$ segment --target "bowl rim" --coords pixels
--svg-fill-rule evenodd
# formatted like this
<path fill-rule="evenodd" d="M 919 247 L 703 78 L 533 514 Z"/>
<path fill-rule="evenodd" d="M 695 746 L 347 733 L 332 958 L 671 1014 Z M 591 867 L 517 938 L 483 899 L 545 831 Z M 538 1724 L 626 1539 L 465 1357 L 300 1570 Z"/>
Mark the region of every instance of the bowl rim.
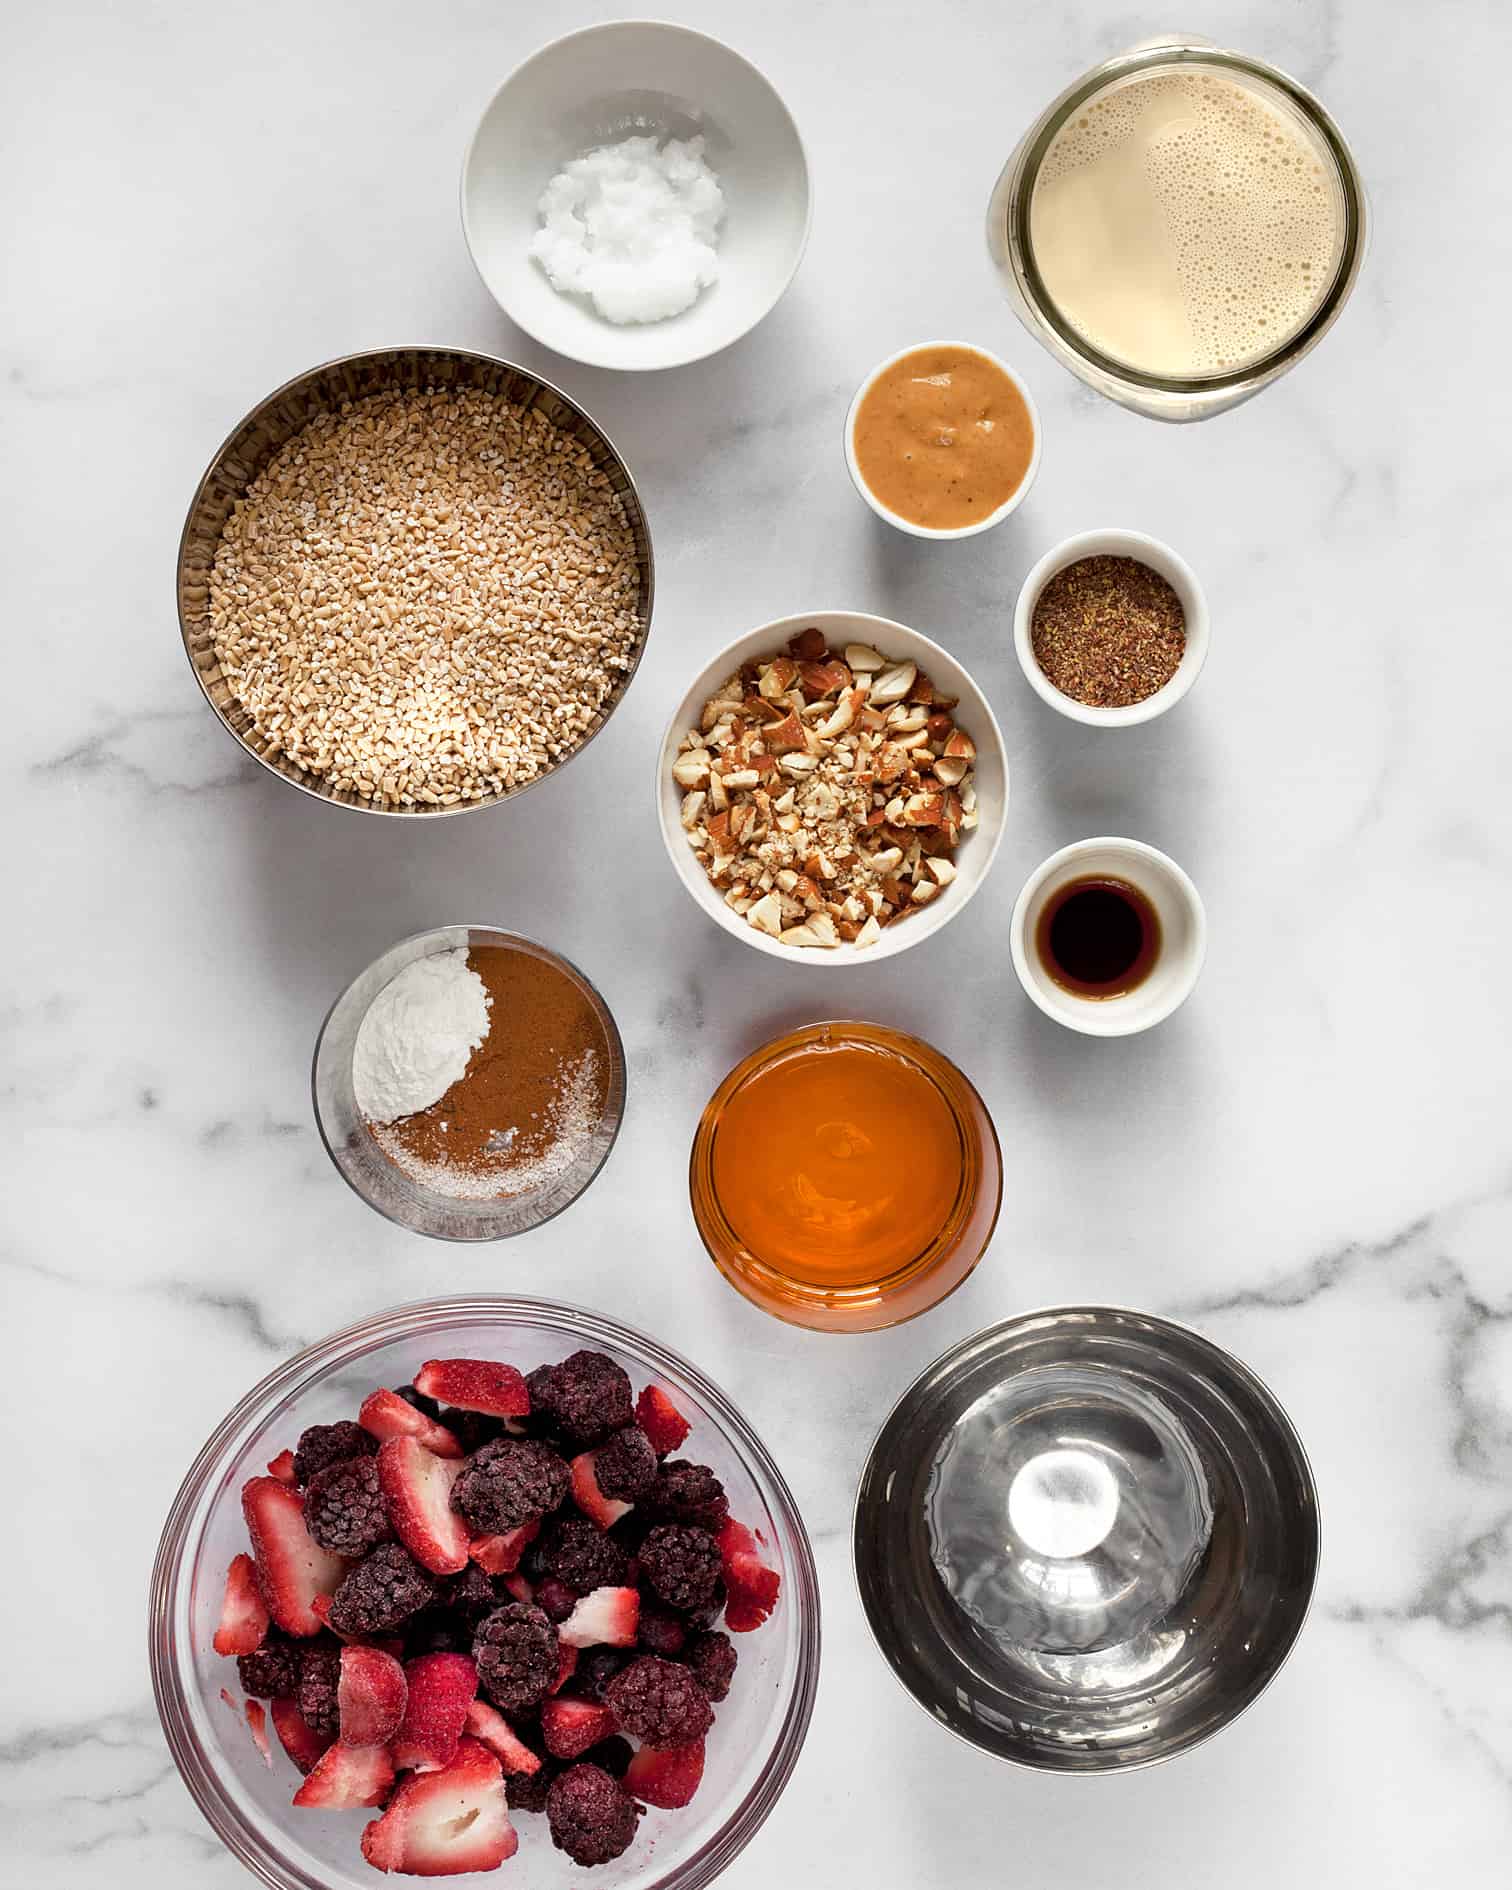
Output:
<path fill-rule="evenodd" d="M 817 1688 L 822 1636 L 821 1598 L 812 1545 L 791 1488 L 753 1428 L 724 1390 L 684 1356 L 640 1329 L 589 1308 L 532 1295 L 457 1294 L 393 1305 L 330 1333 L 279 1363 L 235 1403 L 195 1456 L 171 1503 L 154 1558 L 148 1589 L 148 1663 L 159 1721 L 174 1764 L 202 1816 L 238 1861 L 271 1890 L 328 1890 L 320 1881 L 274 1863 L 223 1797 L 213 1767 L 207 1763 L 179 1693 L 172 1643 L 172 1618 L 185 1563 L 187 1528 L 228 1445 L 261 1406 L 300 1383 L 391 1341 L 464 1320 L 503 1323 L 533 1316 L 573 1337 L 585 1337 L 639 1352 L 687 1376 L 741 1452 L 755 1464 L 785 1536 L 783 1551 L 797 1611 L 795 1682 L 764 1770 L 703 1848 L 656 1881 L 648 1890 L 704 1890 L 737 1857 L 765 1823 L 791 1776 L 809 1730 Z"/>
<path fill-rule="evenodd" d="M 384 817 L 432 820 L 482 812 L 508 803 L 557 775 L 595 741 L 621 706 L 639 670 L 651 634 L 655 597 L 655 559 L 648 512 L 631 468 L 613 438 L 578 400 L 534 369 L 501 355 L 444 343 L 414 343 L 368 348 L 333 357 L 289 378 L 249 409 L 224 436 L 195 485 L 175 553 L 175 605 L 184 655 L 202 696 L 220 725 L 246 755 L 276 779 L 323 804 L 349 812 Z M 628 493 L 638 514 L 646 548 L 642 629 L 632 664 L 624 673 L 613 702 L 596 727 L 565 756 L 542 774 L 488 799 L 438 807 L 395 807 L 364 800 L 346 802 L 320 787 L 305 769 L 290 775 L 250 745 L 232 725 L 211 695 L 193 653 L 183 599 L 183 578 L 190 533 L 199 506 L 235 440 L 268 409 L 319 377 L 341 368 L 376 364 L 414 354 L 478 362 L 518 374 L 564 403 L 600 436 L 625 480 Z"/>
<path fill-rule="evenodd" d="M 995 352 L 976 343 L 955 339 L 937 339 L 909 344 L 877 363 L 858 386 L 845 415 L 843 446 L 848 473 L 860 497 L 881 520 L 908 535 L 928 541 L 950 542 L 976 537 L 1008 519 L 1026 499 L 1039 473 L 1042 458 L 1044 434 L 1042 420 L 1032 393 L 1022 376 Z M 933 348 L 952 348 L 981 356 L 995 366 L 1016 389 L 1029 414 L 1033 436 L 1033 449 L 1028 467 L 1015 490 L 992 513 L 970 525 L 952 528 L 926 527 L 904 517 L 883 504 L 865 482 L 856 459 L 854 439 L 855 425 L 862 402 L 883 373 L 910 354 Z"/>
<path fill-rule="evenodd" d="M 1322 1516 L 1316 1472 L 1288 1410 L 1269 1385 L 1252 1366 L 1188 1321 L 1113 1301 L 1044 1302 L 999 1319 L 951 1343 L 912 1377 L 876 1427 L 857 1476 L 849 1532 L 851 1585 L 875 1652 L 905 1696 L 936 1725 L 967 1748 L 997 1762 L 1036 1775 L 1081 1780 L 1123 1777 L 1167 1764 L 1196 1750 L 1229 1729 L 1261 1699 L 1288 1663 L 1307 1626 L 1315 1602 L 1323 1554 Z M 1038 1319 L 1069 1314 L 1119 1314 L 1163 1327 L 1211 1349 L 1255 1386 L 1295 1452 L 1312 1502 L 1313 1550 L 1307 1592 L 1292 1636 L 1258 1689 L 1226 1719 L 1173 1750 L 1108 1766 L 1072 1770 L 1036 1764 L 1033 1760 L 991 1751 L 936 1714 L 912 1691 L 882 1644 L 862 1590 L 857 1560 L 862 1494 L 881 1437 L 898 1409 L 921 1383 L 937 1371 L 954 1353 Z"/>
<path fill-rule="evenodd" d="M 1045 858 L 1027 877 L 1016 899 L 1009 923 L 1010 956 L 1023 991 L 1044 1015 L 1056 1023 L 1083 1036 L 1108 1039 L 1139 1035 L 1167 1020 L 1186 1002 L 1197 986 L 1206 962 L 1208 931 L 1205 905 L 1192 877 L 1172 857 L 1150 843 L 1119 835 L 1096 835 L 1069 843 Z M 1030 973 L 1026 936 L 1029 907 L 1046 880 L 1061 867 L 1095 852 L 1117 850 L 1163 869 L 1172 878 L 1195 929 L 1189 970 L 1165 1002 L 1120 1024 L 1116 1000 L 1081 1001 L 1079 1009 L 1071 999 L 1065 1009 L 1052 1007 Z"/>
<path fill-rule="evenodd" d="M 574 960 L 529 935 L 499 926 L 460 921 L 422 929 L 395 941 L 346 982 L 327 1010 L 316 1034 L 310 1062 L 311 1105 L 320 1141 L 336 1172 L 361 1202 L 391 1224 L 421 1236 L 466 1246 L 480 1246 L 538 1231 L 577 1203 L 604 1171 L 621 1134 L 629 1101 L 629 1065 L 619 1024 L 599 987 Z M 456 948 L 441 941 L 443 934 L 459 931 L 488 933 L 490 946 L 502 940 L 528 947 L 562 968 L 585 987 L 606 1034 L 611 1057 L 611 1096 L 617 1073 L 621 1095 L 613 1129 L 597 1161 L 576 1192 L 532 1225 L 486 1235 L 472 1235 L 418 1227 L 365 1194 L 339 1159 L 320 1105 L 319 1070 L 326 1033 L 334 1016 L 355 985 L 386 960 L 426 940 L 437 940 L 433 952 Z M 473 950 L 470 939 L 462 949 Z"/>
<path fill-rule="evenodd" d="M 477 276 L 494 304 L 523 332 L 561 358 L 609 372 L 626 373 L 659 372 L 689 366 L 709 358 L 742 340 L 772 312 L 791 286 L 805 257 L 812 229 L 813 211 L 812 168 L 801 131 L 790 108 L 765 70 L 726 41 L 685 23 L 647 16 L 591 22 L 541 44 L 511 69 L 490 95 L 464 150 L 459 186 L 459 208 L 465 246 Z M 788 271 L 769 298 L 740 332 L 667 360 L 641 363 L 608 359 L 601 353 L 579 352 L 540 332 L 497 295 L 485 274 L 475 246 L 469 211 L 470 181 L 476 148 L 484 128 L 505 93 L 533 64 L 576 40 L 631 28 L 651 29 L 698 40 L 748 69 L 767 90 L 793 137 L 799 161 L 804 200 L 803 227 Z"/>
<path fill-rule="evenodd" d="M 1015 650 L 1026 680 L 1041 699 L 1063 716 L 1089 726 L 1118 729 L 1148 723 L 1172 709 L 1193 688 L 1206 662 L 1210 644 L 1210 612 L 1203 588 L 1192 566 L 1166 542 L 1130 527 L 1109 526 L 1085 529 L 1054 544 L 1030 569 L 1020 588 L 1014 610 L 1013 637 Z M 1042 671 L 1032 648 L 1032 617 L 1041 592 L 1052 576 L 1081 558 L 1098 555 L 1124 555 L 1146 564 L 1171 583 L 1174 572 L 1196 606 L 1186 612 L 1186 643 L 1180 663 L 1166 684 L 1139 702 L 1119 707 L 1106 707 L 1079 702 L 1056 687 Z"/>
<path fill-rule="evenodd" d="M 991 875 L 1006 830 L 1011 796 L 1011 773 L 1006 742 L 988 696 L 961 658 L 912 627 L 867 611 L 840 608 L 795 612 L 754 627 L 729 642 L 695 673 L 690 686 L 680 696 L 655 752 L 657 824 L 672 868 L 699 909 L 723 929 L 754 948 L 787 963 L 801 963 L 819 970 L 849 969 L 892 960 L 939 933 L 965 908 Z M 824 627 L 837 619 L 914 641 L 917 656 L 942 657 L 960 671 L 981 706 L 971 711 L 986 731 L 1001 763 L 1003 779 L 1002 808 L 991 836 L 979 825 L 976 838 L 990 841 L 980 874 L 961 891 L 962 896 L 925 912 L 902 928 L 901 943 L 880 954 L 874 946 L 858 953 L 853 946 L 824 949 L 787 946 L 746 924 L 713 893 L 700 867 L 694 879 L 691 855 L 680 824 L 668 812 L 669 759 L 676 754 L 674 743 L 688 723 L 688 707 L 713 671 L 733 662 L 735 652 L 756 638 L 770 638 L 775 645 L 805 626 Z M 971 731 L 980 755 L 983 745 L 975 725 Z"/>

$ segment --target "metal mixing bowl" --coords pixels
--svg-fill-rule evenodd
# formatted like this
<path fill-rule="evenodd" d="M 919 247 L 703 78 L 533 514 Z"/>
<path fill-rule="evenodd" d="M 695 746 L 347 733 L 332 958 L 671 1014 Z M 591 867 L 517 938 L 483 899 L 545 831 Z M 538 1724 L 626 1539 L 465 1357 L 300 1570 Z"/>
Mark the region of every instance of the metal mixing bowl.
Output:
<path fill-rule="evenodd" d="M 989 1753 L 1039 1770 L 1084 1774 L 1127 1770 L 1176 1756 L 1230 1723 L 1266 1688 L 1293 1646 L 1307 1613 L 1320 1555 L 1316 1489 L 1300 1440 L 1272 1394 L 1244 1365 L 1192 1330 L 1146 1314 L 1104 1307 L 1068 1307 L 1032 1313 L 987 1329 L 946 1352 L 913 1383 L 881 1428 L 860 1482 L 854 1522 L 855 1568 L 863 1606 L 880 1651 L 913 1697 L 947 1728 Z"/>
<path fill-rule="evenodd" d="M 176 586 L 181 635 L 193 672 L 210 706 L 246 752 L 274 774 L 315 798 L 371 814 L 433 818 L 490 807 L 527 791 L 575 757 L 602 729 L 632 682 L 649 634 L 654 592 L 654 565 L 644 510 L 633 479 L 609 437 L 559 388 L 507 360 L 453 348 L 389 348 L 346 356 L 313 369 L 282 386 L 252 410 L 221 446 L 196 489 L 180 542 Z M 318 415 L 347 402 L 398 387 L 416 391 L 439 386 L 476 387 L 544 413 L 558 428 L 582 442 L 621 497 L 634 540 L 640 579 L 641 636 L 634 661 L 575 748 L 561 761 L 531 781 L 487 797 L 446 806 L 394 807 L 348 790 L 336 791 L 271 749 L 233 693 L 219 666 L 210 621 L 210 580 L 221 532 L 234 506 L 274 454 Z"/>

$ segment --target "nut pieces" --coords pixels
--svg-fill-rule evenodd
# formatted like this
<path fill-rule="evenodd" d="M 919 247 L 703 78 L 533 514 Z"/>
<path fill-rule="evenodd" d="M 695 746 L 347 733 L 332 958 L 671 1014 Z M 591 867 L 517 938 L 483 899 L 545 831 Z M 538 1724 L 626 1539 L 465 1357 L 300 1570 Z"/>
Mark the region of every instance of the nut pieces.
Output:
<path fill-rule="evenodd" d="M 961 837 L 977 826 L 973 740 L 950 717 L 956 700 L 937 694 L 928 676 L 911 661 L 892 662 L 869 645 L 847 644 L 843 659 L 831 653 L 817 627 L 793 637 L 786 650 L 741 666 L 703 706 L 698 728 L 686 731 L 671 771 L 682 792 L 681 823 L 712 884 L 748 923 L 788 946 L 826 949 L 874 944 L 884 928 L 930 902 L 957 876 L 951 856 Z"/>

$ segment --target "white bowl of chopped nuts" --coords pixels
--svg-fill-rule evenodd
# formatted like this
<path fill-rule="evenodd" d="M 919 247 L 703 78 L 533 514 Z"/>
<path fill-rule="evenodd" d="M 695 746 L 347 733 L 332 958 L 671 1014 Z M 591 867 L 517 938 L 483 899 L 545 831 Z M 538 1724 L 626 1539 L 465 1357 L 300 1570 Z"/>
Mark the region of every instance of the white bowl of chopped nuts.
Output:
<path fill-rule="evenodd" d="M 731 643 L 700 672 L 672 718 L 658 756 L 658 801 L 662 834 L 673 865 L 695 902 L 726 930 L 768 955 L 823 965 L 849 965 L 892 957 L 940 930 L 970 899 L 990 871 L 1002 836 L 1010 789 L 1002 734 L 983 692 L 949 652 L 907 626 L 865 613 L 823 610 L 768 623 Z"/>

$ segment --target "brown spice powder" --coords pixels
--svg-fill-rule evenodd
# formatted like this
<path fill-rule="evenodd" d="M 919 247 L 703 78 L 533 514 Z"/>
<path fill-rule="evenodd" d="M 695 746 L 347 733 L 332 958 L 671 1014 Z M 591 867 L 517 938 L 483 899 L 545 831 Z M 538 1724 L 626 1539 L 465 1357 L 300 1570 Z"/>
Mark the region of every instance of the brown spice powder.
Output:
<path fill-rule="evenodd" d="M 500 1196 L 522 1191 L 549 1177 L 550 1157 L 567 1141 L 585 1142 L 601 1120 L 608 1100 L 609 1049 L 598 1017 L 576 985 L 555 966 L 524 951 L 492 946 L 469 950 L 468 960 L 491 998 L 489 1033 L 470 1059 L 465 1073 L 431 1108 L 372 1131 L 381 1148 L 405 1171 L 440 1188 L 455 1176 L 457 1193 Z"/>
<path fill-rule="evenodd" d="M 1055 574 L 1042 589 L 1033 614 L 1032 647 L 1037 662 L 1049 681 L 1064 694 L 1092 707 L 1124 707 L 1143 701 L 1168 683 L 1182 660 L 1186 641 L 1184 609 L 1175 591 L 1163 576 L 1138 560 L 1122 556 L 1100 555 L 1078 560 Z"/>

